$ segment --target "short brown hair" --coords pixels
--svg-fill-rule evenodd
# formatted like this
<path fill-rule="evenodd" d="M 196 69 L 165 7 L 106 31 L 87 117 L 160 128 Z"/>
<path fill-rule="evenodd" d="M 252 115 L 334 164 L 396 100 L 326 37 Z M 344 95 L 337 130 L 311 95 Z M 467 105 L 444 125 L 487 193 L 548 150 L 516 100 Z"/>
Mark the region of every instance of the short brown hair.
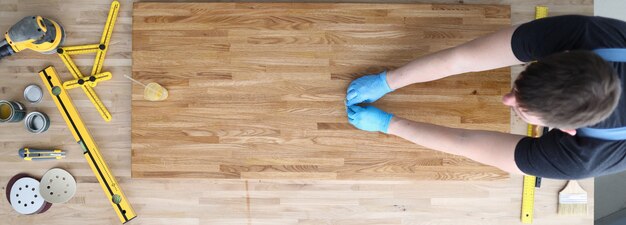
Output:
<path fill-rule="evenodd" d="M 571 51 L 551 55 L 531 64 L 521 73 L 516 81 L 514 93 L 519 106 L 524 110 L 541 118 L 545 125 L 565 129 L 574 129 L 596 124 L 607 118 L 617 106 L 621 92 L 621 83 L 615 71 L 611 65 L 593 52 L 587 51 Z"/>

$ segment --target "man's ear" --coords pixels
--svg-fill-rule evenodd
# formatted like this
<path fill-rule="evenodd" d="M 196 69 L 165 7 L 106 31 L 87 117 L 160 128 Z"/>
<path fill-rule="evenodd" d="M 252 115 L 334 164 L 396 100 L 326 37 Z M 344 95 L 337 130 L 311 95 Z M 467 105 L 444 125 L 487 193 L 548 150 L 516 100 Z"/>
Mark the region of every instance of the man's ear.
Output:
<path fill-rule="evenodd" d="M 576 134 L 576 130 L 574 129 L 560 129 L 561 131 L 569 134 L 572 136 L 575 136 Z"/>

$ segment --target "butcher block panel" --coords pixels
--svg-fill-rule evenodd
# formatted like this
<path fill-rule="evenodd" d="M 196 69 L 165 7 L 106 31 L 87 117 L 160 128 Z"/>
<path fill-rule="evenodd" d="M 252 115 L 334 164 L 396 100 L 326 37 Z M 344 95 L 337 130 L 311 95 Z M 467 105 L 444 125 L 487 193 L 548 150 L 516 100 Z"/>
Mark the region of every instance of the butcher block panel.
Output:
<path fill-rule="evenodd" d="M 394 136 L 358 130 L 348 123 L 344 105 L 345 93 L 350 81 L 361 76 L 399 67 L 423 55 L 455 46 L 510 25 L 510 10 L 508 6 L 479 5 L 286 3 L 134 3 L 133 22 L 133 78 L 146 83 L 158 82 L 169 90 L 168 100 L 153 103 L 143 99 L 143 86 L 134 85 L 132 97 L 132 176 L 138 178 L 304 179 L 373 180 L 491 180 L 507 178 L 507 173 L 465 158 L 427 149 Z M 502 95 L 510 90 L 510 68 L 460 75 L 432 82 L 416 84 L 392 92 L 375 103 L 380 108 L 403 118 L 453 127 L 509 132 L 509 110 L 500 101 Z"/>

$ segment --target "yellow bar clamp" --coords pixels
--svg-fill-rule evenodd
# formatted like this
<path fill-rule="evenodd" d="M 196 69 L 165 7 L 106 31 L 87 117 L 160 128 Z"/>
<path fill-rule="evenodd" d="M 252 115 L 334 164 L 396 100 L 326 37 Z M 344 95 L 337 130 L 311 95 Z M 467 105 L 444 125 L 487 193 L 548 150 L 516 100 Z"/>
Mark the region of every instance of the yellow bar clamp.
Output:
<path fill-rule="evenodd" d="M 89 85 L 80 85 L 80 81 L 88 81 L 84 79 L 94 79 L 92 77 L 99 77 L 104 78 L 97 81 L 103 81 L 111 79 L 111 73 L 106 74 L 101 72 L 108 47 L 119 10 L 120 6 L 119 1 L 113 1 L 111 5 L 107 20 L 103 31 L 101 39 L 99 44 L 95 44 L 64 47 L 57 49 L 57 53 L 73 76 L 74 80 L 66 82 L 66 89 L 81 87 L 97 110 L 105 121 L 109 122 L 112 118 L 110 113 L 99 98 L 93 89 L 97 84 L 97 82 L 89 82 Z M 84 77 L 69 55 L 87 54 L 89 53 L 96 53 L 96 56 L 90 77 Z"/>
<path fill-rule="evenodd" d="M 50 66 L 39 72 L 40 77 L 47 88 L 50 94 L 73 136 L 78 144 L 82 147 L 83 151 L 85 157 L 121 222 L 125 223 L 136 217 L 134 210 L 123 193 L 118 183 L 103 159 L 95 142 L 88 131 L 72 101 L 66 90 L 63 86 L 54 68 Z"/>

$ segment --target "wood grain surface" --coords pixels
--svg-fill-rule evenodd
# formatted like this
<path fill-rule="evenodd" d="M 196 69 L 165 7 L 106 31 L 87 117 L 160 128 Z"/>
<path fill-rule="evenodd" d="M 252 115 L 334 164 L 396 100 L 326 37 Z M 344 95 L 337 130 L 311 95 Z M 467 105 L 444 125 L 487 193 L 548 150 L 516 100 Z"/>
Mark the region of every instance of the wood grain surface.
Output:
<path fill-rule="evenodd" d="M 288 180 L 266 179 L 131 179 L 131 82 L 121 75 L 131 74 L 132 18 L 133 0 L 121 0 L 121 9 L 103 71 L 113 72 L 112 80 L 100 83 L 95 90 L 112 113 L 113 121 L 105 123 L 81 90 L 69 92 L 100 148 L 103 156 L 139 215 L 129 225 L 169 225 L 174 224 L 197 225 L 215 224 L 268 225 L 299 224 L 366 225 L 488 225 L 519 224 L 522 177 L 512 174 L 510 178 L 491 181 L 452 181 L 436 180 L 424 181 L 310 180 L 292 179 Z M 35 224 L 58 225 L 76 224 L 85 225 L 110 225 L 119 223 L 85 159 L 79 146 L 74 141 L 50 96 L 46 95 L 41 103 L 26 106 L 29 111 L 39 111 L 47 113 L 53 123 L 47 133 L 36 135 L 27 133 L 22 124 L 0 124 L 0 190 L 5 191 L 10 178 L 19 173 L 27 173 L 39 179 L 50 168 L 58 167 L 66 169 L 76 177 L 78 183 L 76 196 L 67 203 L 55 204 L 44 214 L 24 216 L 16 213 L 5 198 L 0 198 L 0 224 L 14 225 Z M 68 35 L 66 45 L 98 43 L 111 1 L 92 0 L 0 0 L 0 32 L 4 32 L 22 17 L 29 15 L 41 15 L 55 19 L 63 25 Z M 45 66 L 54 65 L 64 81 L 72 78 L 57 56 L 40 54 L 30 51 L 25 51 L 0 61 L 0 99 L 24 101 L 21 93 L 28 84 L 42 82 L 36 73 Z M 544 179 L 542 186 L 536 192 L 534 225 L 560 224 L 593 225 L 594 179 L 586 179 L 580 182 L 589 195 L 591 213 L 582 217 L 563 217 L 556 214 L 558 192 L 567 181 Z M 533 20 L 535 5 L 547 5 L 550 9 L 550 15 L 575 14 L 593 15 L 593 0 L 542 0 L 526 1 L 504 0 L 471 0 L 466 4 L 496 4 L 511 5 L 513 25 Z M 65 150 L 69 155 L 65 160 L 45 162 L 26 162 L 17 157 L 17 149 L 25 146 L 42 148 L 53 147 Z M 341 2 L 402 3 L 459 3 L 459 0 L 341 0 Z M 77 56 L 76 63 L 85 71 L 90 71 L 94 55 Z M 524 125 L 511 127 L 513 133 L 520 127 L 518 134 L 525 134 Z M 516 66 L 512 68 L 514 77 L 523 67 Z M 336 0 L 310 0 L 310 2 L 336 2 Z M 513 117 L 511 121 L 514 125 L 521 120 Z"/>
<path fill-rule="evenodd" d="M 350 81 L 360 76 L 400 66 L 422 55 L 451 47 L 510 25 L 510 11 L 509 6 L 413 4 L 201 3 L 135 3 L 133 15 L 133 77 L 141 81 L 160 83 L 169 90 L 169 98 L 163 102 L 143 101 L 143 86 L 134 86 L 132 100 L 132 177 L 159 178 L 213 178 L 278 179 L 303 178 L 317 179 L 430 180 L 488 180 L 506 178 L 507 174 L 497 169 L 460 157 L 429 150 L 392 136 L 357 130 L 348 123 L 344 107 L 345 92 Z M 401 117 L 455 127 L 509 132 L 508 108 L 500 103 L 501 96 L 509 90 L 509 68 L 496 70 L 460 76 L 403 88 L 379 100 L 376 105 Z"/>

